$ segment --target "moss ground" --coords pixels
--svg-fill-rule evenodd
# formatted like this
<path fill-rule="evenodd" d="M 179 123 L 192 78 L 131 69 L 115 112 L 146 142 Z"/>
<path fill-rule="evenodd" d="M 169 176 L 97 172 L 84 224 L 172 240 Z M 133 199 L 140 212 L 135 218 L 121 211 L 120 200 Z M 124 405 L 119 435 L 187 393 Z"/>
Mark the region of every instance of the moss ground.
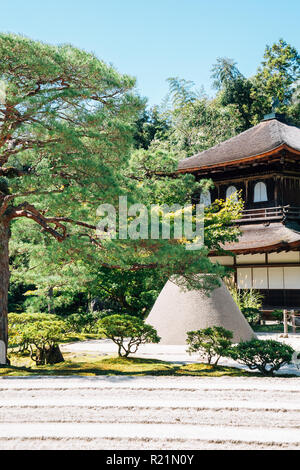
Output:
<path fill-rule="evenodd" d="M 106 356 L 100 357 L 87 354 L 77 354 L 65 353 L 65 362 L 53 365 L 36 366 L 29 356 L 10 355 L 11 365 L 0 368 L 0 376 L 34 376 L 38 375 L 57 376 L 66 376 L 75 375 L 88 376 L 111 375 L 154 375 L 177 376 L 183 375 L 198 376 L 211 376 L 215 377 L 226 376 L 253 376 L 253 373 L 233 367 L 218 366 L 214 367 L 204 363 L 190 364 L 184 365 L 152 359 L 139 358 L 137 357 L 121 358 L 114 356 Z"/>

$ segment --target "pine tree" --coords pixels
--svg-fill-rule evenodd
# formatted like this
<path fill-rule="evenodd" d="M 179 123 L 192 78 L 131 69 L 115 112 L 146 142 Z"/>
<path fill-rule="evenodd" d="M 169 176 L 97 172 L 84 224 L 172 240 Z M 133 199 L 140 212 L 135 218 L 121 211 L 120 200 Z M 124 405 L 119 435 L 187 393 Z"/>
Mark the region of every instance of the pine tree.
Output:
<path fill-rule="evenodd" d="M 9 248 L 10 228 L 13 221 L 24 217 L 34 222 L 46 233 L 52 236 L 60 243 L 65 242 L 67 250 L 74 242 L 74 236 L 80 237 L 95 229 L 95 212 L 100 202 L 112 202 L 118 193 L 118 181 L 116 169 L 127 158 L 131 143 L 131 126 L 141 105 L 140 101 L 131 91 L 134 85 L 134 79 L 126 75 L 121 75 L 91 54 L 66 45 L 56 47 L 34 41 L 20 36 L 0 34 L 0 77 L 1 81 L 0 110 L 0 328 L 0 339 L 7 344 L 7 295 L 9 280 Z"/>
<path fill-rule="evenodd" d="M 210 250 L 218 250 L 223 242 L 237 239 L 238 230 L 230 225 L 239 212 L 239 206 L 227 202 L 213 205 L 206 213 L 205 244 L 197 251 L 186 251 L 184 239 L 154 239 L 150 237 L 97 239 L 97 208 L 104 203 L 117 207 L 120 195 L 128 195 L 128 203 L 139 202 L 150 208 L 151 204 L 189 202 L 190 196 L 200 188 L 191 175 L 175 175 L 176 161 L 168 152 L 137 151 L 136 158 L 130 159 L 136 120 L 144 104 L 133 92 L 134 79 L 126 75 L 121 75 L 92 55 L 68 45 L 54 47 L 18 36 L 1 34 L 0 39 L 0 77 L 2 81 L 0 100 L 0 338 L 7 346 L 7 305 L 9 278 L 9 240 L 12 231 L 16 243 L 24 241 L 27 235 L 41 245 L 40 258 L 46 263 L 48 259 L 75 265 L 84 264 L 87 273 L 95 271 L 96 267 L 116 270 L 117 276 L 123 271 L 135 273 L 141 270 L 155 270 L 160 280 L 165 279 L 174 274 L 185 276 L 188 288 L 210 288 L 218 284 L 217 276 L 225 273 L 224 267 L 212 264 L 208 258 Z M 50 271 L 41 268 L 41 285 L 52 278 Z M 22 225 L 24 218 L 32 223 L 32 232 Z M 35 238 L 32 234 L 38 229 L 42 231 L 44 239 Z M 199 277 L 197 273 L 208 273 L 216 275 Z M 59 243 L 47 242 L 50 236 Z M 43 257 L 43 247 L 48 253 Z M 171 210 L 170 217 L 175 217 Z"/>

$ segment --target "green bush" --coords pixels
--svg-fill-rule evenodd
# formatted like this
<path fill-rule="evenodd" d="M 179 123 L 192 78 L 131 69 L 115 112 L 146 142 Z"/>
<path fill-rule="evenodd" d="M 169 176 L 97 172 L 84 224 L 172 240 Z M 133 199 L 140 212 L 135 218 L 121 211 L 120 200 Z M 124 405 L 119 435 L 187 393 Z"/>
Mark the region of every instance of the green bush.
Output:
<path fill-rule="evenodd" d="M 128 357 L 130 354 L 135 353 L 140 345 L 146 343 L 157 343 L 161 340 L 156 331 L 152 326 L 145 323 L 139 318 L 129 315 L 121 314 L 117 314 L 108 316 L 98 321 L 98 331 L 118 345 L 118 355 L 121 357 Z"/>
<path fill-rule="evenodd" d="M 92 313 L 77 313 L 69 315 L 66 319 L 66 324 L 68 325 L 70 332 L 81 333 L 92 333 L 97 332 L 97 322 L 101 317 L 101 312 L 94 312 Z"/>
<path fill-rule="evenodd" d="M 283 319 L 283 310 L 277 309 L 279 310 L 274 310 L 271 315 L 272 319 L 276 320 L 278 323 L 278 324 L 282 323 Z"/>
<path fill-rule="evenodd" d="M 24 352 L 29 351 L 29 344 L 25 332 L 25 328 L 27 325 L 35 322 L 48 321 L 52 319 L 59 319 L 54 315 L 43 313 L 8 313 L 8 325 L 9 347 L 15 349 L 19 352 Z"/>
<path fill-rule="evenodd" d="M 200 352 L 201 357 L 203 357 L 207 359 L 208 364 L 211 364 L 213 357 L 217 357 L 213 365 L 217 365 L 220 357 L 226 355 L 226 351 L 231 345 L 231 341 L 233 337 L 233 333 L 222 327 L 214 326 L 203 329 L 195 331 L 191 331 L 187 332 L 187 343 L 189 346 L 187 350 L 189 354 L 196 352 Z"/>
<path fill-rule="evenodd" d="M 290 363 L 294 352 L 292 347 L 274 340 L 263 340 L 253 339 L 249 341 L 242 342 L 228 350 L 228 356 L 237 361 L 248 366 L 250 370 L 259 370 L 264 376 L 272 376 L 274 372 L 280 369 L 284 365 Z"/>
<path fill-rule="evenodd" d="M 10 346 L 18 348 L 20 352 L 30 351 L 30 355 L 37 365 L 50 364 L 63 361 L 62 355 L 59 349 L 58 343 L 63 340 L 66 332 L 66 324 L 56 316 L 51 314 L 35 313 L 27 313 L 17 314 L 11 313 L 9 316 L 9 328 Z"/>
<path fill-rule="evenodd" d="M 259 323 L 261 316 L 260 310 L 258 308 L 252 307 L 243 307 L 242 306 L 241 311 L 250 325 L 253 326 L 257 325 Z"/>

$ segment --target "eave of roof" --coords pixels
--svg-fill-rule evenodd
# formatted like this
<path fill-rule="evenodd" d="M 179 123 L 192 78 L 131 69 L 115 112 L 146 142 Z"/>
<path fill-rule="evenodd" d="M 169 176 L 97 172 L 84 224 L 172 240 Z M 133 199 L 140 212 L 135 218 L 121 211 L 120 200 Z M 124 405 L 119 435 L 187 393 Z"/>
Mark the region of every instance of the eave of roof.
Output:
<path fill-rule="evenodd" d="M 281 150 L 285 149 L 293 153 L 300 155 L 300 128 L 285 124 L 276 119 L 272 119 L 268 121 L 264 121 L 234 137 L 211 148 L 186 159 L 180 161 L 178 165 L 178 172 L 190 172 L 208 169 L 213 167 L 228 166 L 251 161 L 278 154 Z"/>
<path fill-rule="evenodd" d="M 291 228 L 281 223 L 273 223 L 267 226 L 265 224 L 249 225 L 241 227 L 242 234 L 238 242 L 226 243 L 222 248 L 227 251 L 237 254 L 244 254 L 265 253 L 287 251 L 300 249 L 300 226 L 296 226 Z"/>

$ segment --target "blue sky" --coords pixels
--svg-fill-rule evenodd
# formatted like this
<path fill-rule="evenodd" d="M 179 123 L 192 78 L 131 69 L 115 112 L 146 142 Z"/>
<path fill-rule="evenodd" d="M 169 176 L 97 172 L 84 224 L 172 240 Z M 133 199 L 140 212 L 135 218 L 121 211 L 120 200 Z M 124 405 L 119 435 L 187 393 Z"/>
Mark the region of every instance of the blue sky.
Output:
<path fill-rule="evenodd" d="M 247 76 L 254 74 L 263 54 L 266 44 L 271 44 L 282 37 L 296 47 L 300 47 L 300 0 L 119 0 L 1 0 L 0 21 L 0 31 L 20 33 L 35 39 L 57 44 L 67 42 L 89 51 L 93 51 L 98 57 L 112 64 L 121 72 L 128 73 L 136 77 L 138 89 L 141 94 L 148 97 L 150 105 L 160 103 L 168 90 L 166 79 L 172 76 L 178 76 L 195 82 L 198 88 L 202 85 L 210 96 L 214 92 L 211 88 L 210 70 L 217 57 L 229 57 L 236 60 L 241 72 Z"/>

